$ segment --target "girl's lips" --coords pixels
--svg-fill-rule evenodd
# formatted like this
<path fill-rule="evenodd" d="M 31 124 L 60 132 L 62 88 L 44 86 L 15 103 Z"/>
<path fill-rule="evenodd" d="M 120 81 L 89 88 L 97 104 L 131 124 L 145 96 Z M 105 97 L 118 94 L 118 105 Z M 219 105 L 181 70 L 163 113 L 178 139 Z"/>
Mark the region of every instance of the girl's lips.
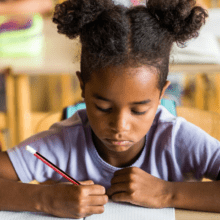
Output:
<path fill-rule="evenodd" d="M 107 139 L 108 142 L 114 145 L 124 145 L 122 146 L 126 145 L 130 145 L 131 143 L 131 141 L 118 141 Z"/>

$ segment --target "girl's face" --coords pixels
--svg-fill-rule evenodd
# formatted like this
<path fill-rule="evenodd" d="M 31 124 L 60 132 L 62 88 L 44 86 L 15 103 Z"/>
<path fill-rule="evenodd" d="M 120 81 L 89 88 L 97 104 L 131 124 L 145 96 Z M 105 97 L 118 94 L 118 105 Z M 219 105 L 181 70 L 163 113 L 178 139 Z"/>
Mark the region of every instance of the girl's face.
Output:
<path fill-rule="evenodd" d="M 77 73 L 82 89 L 82 95 L 85 100 L 89 122 L 93 132 L 93 140 L 96 148 L 101 157 L 107 162 L 115 166 L 127 166 L 133 163 L 140 154 L 144 146 L 145 140 L 145 136 L 149 130 L 153 122 L 161 97 L 169 85 L 168 80 L 162 92 L 162 95 L 157 87 L 158 79 L 155 69 L 150 69 L 145 66 L 137 68 L 131 68 L 119 67 L 107 68 L 101 72 L 95 72 L 92 76 L 90 81 L 83 85 L 79 72 Z"/>

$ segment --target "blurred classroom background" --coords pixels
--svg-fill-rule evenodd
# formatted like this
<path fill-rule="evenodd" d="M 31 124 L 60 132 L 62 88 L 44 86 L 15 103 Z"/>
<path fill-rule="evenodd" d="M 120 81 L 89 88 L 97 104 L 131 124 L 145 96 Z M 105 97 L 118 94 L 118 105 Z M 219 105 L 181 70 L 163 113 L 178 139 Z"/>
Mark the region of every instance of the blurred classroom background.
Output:
<path fill-rule="evenodd" d="M 51 5 L 49 2 L 47 9 L 37 13 L 33 11 L 23 16 L 17 14 L 13 16 L 9 13 L 3 12 L 0 8 L 0 128 L 6 148 L 12 147 L 35 133 L 38 125 L 48 113 L 60 112 L 66 107 L 81 101 L 81 93 L 75 72 L 79 69 L 79 65 L 81 49 L 79 39 L 71 40 L 57 33 L 56 25 L 51 21 L 55 4 L 63 2 L 60 0 L 52 1 Z M 182 106 L 191 107 L 213 112 L 220 113 L 220 13 L 220 0 L 199 0 L 197 4 L 206 7 L 209 13 L 209 17 L 198 38 L 187 43 L 187 47 L 182 49 L 174 45 L 171 56 L 169 79 L 171 84 L 166 93 L 164 98 L 174 100 L 178 106 Z M 146 4 L 145 0 L 115 0 L 116 3 L 121 3 L 127 6 L 141 4 Z M 16 2 L 16 0 L 0 0 L 0 5 L 9 2 Z"/>

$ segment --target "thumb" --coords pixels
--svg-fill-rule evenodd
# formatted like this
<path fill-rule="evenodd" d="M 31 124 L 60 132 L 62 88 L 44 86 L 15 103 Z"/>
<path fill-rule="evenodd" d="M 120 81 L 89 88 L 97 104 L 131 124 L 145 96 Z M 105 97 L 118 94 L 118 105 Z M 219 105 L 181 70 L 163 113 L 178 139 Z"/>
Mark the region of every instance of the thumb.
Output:
<path fill-rule="evenodd" d="M 94 182 L 91 180 L 88 180 L 84 181 L 77 181 L 81 183 L 79 184 L 86 185 L 94 185 Z"/>

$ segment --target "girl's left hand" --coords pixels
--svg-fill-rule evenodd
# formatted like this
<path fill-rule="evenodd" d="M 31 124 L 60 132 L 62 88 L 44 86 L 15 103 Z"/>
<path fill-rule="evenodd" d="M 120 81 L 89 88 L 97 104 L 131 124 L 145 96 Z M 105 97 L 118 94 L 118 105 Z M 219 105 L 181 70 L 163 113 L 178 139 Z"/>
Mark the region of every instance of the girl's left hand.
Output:
<path fill-rule="evenodd" d="M 107 190 L 107 194 L 113 201 L 120 202 L 128 202 L 137 205 L 145 207 L 156 208 L 162 208 L 169 207 L 171 202 L 172 194 L 172 183 L 162 180 L 151 175 L 139 168 L 135 167 L 129 167 L 131 168 L 126 168 L 115 172 L 113 177 L 111 181 L 111 187 Z"/>

